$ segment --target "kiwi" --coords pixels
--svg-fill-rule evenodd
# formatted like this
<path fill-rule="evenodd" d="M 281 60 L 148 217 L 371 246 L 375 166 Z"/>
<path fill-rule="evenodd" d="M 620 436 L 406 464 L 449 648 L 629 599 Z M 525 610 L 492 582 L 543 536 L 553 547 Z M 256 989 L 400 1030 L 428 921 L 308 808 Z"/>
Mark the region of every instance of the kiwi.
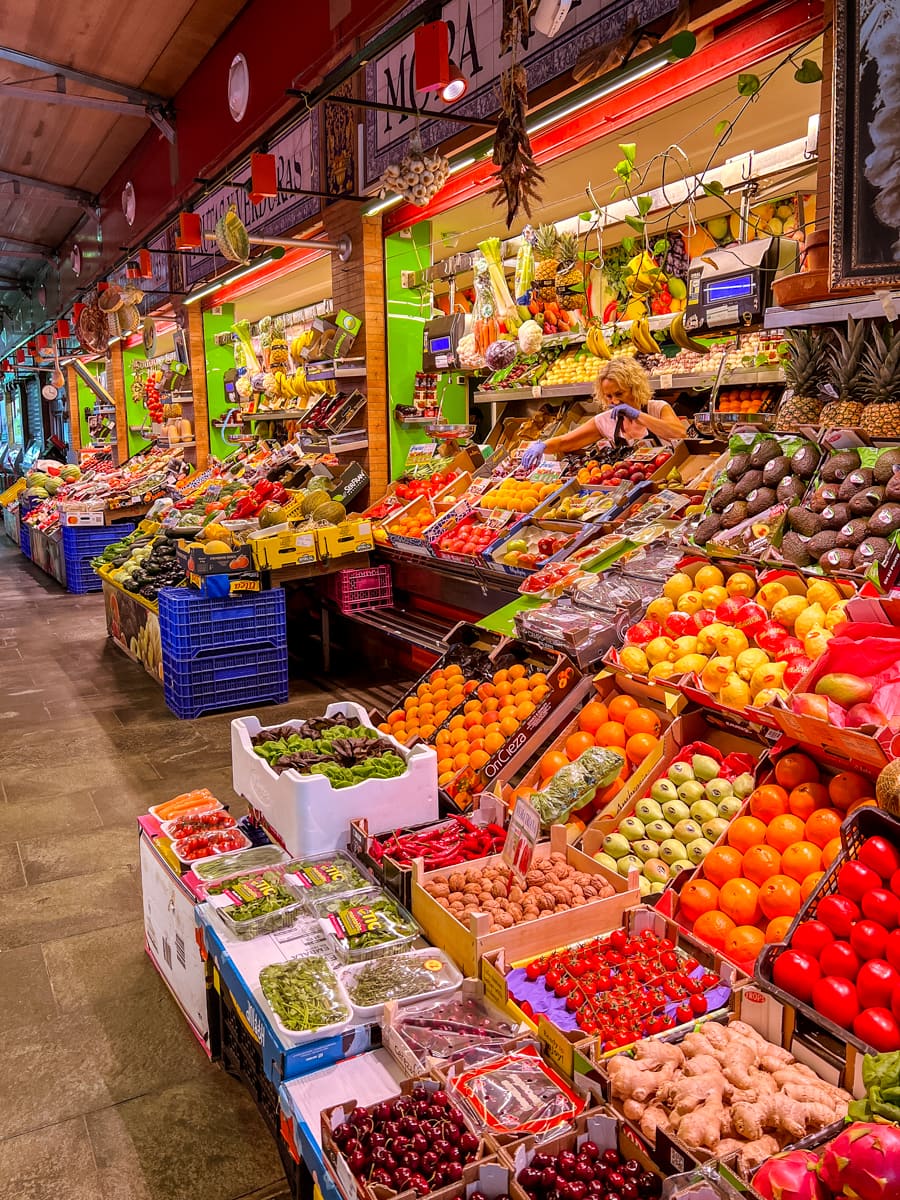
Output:
<path fill-rule="evenodd" d="M 868 536 L 857 548 L 854 554 L 853 566 L 859 569 L 865 570 L 875 562 L 883 562 L 890 551 L 891 546 L 887 539 L 875 536 Z"/>
<path fill-rule="evenodd" d="M 722 528 L 722 521 L 720 517 L 716 515 L 708 515 L 699 523 L 694 532 L 693 537 L 694 543 L 699 546 L 703 546 L 709 543 Z"/>
<path fill-rule="evenodd" d="M 822 480 L 826 482 L 841 482 L 849 474 L 860 466 L 860 458 L 857 449 L 846 449 L 838 452 L 830 457 L 823 466 L 821 473 Z"/>
<path fill-rule="evenodd" d="M 826 528 L 837 529 L 848 522 L 852 515 L 848 504 L 835 502 L 826 507 L 821 514 Z"/>
<path fill-rule="evenodd" d="M 840 500 L 848 500 L 857 492 L 872 485 L 874 481 L 874 471 L 870 468 L 860 468 L 849 473 L 841 483 L 838 495 Z"/>
<path fill-rule="evenodd" d="M 877 485 L 871 485 L 856 493 L 850 500 L 848 505 L 853 516 L 867 517 L 874 513 L 881 503 L 884 495 L 884 488 Z"/>
<path fill-rule="evenodd" d="M 779 502 L 789 504 L 802 498 L 806 490 L 806 483 L 797 475 L 787 475 L 779 482 L 776 493 L 776 497 Z"/>
<path fill-rule="evenodd" d="M 777 487 L 778 483 L 790 473 L 790 459 L 785 455 L 780 455 L 766 463 L 763 469 L 763 482 L 764 486 L 773 488 Z"/>
<path fill-rule="evenodd" d="M 710 507 L 713 512 L 722 512 L 735 498 L 735 484 L 729 481 L 724 481 L 714 492 L 710 501 Z"/>
<path fill-rule="evenodd" d="M 813 445 L 806 443 L 794 452 L 790 460 L 791 471 L 802 479 L 808 481 L 814 474 L 819 462 L 819 452 Z"/>
<path fill-rule="evenodd" d="M 874 481 L 879 484 L 887 484 L 900 468 L 900 448 L 885 450 L 878 458 L 874 467 Z"/>
<path fill-rule="evenodd" d="M 723 528 L 729 529 L 734 527 L 748 518 L 748 506 L 746 502 L 742 500 L 738 500 L 731 503 L 723 513 L 721 519 Z"/>
<path fill-rule="evenodd" d="M 761 469 L 770 461 L 779 456 L 781 451 L 779 443 L 774 438 L 764 438 L 753 447 L 750 454 L 750 467 L 757 469 Z"/>
<path fill-rule="evenodd" d="M 726 467 L 726 475 L 730 481 L 735 482 L 740 479 L 749 466 L 750 455 L 746 453 L 741 453 L 734 456 L 729 462 Z"/>
<path fill-rule="evenodd" d="M 880 506 L 868 520 L 868 530 L 872 535 L 885 537 L 900 529 L 900 504 L 894 503 L 888 503 Z"/>
<path fill-rule="evenodd" d="M 819 560 L 819 565 L 828 570 L 847 570 L 852 569 L 854 558 L 854 550 L 847 548 L 833 548 L 821 556 Z"/>
<path fill-rule="evenodd" d="M 900 471 L 894 473 L 886 483 L 884 493 L 884 500 L 887 502 L 900 502 Z"/>
<path fill-rule="evenodd" d="M 746 499 L 750 493 L 763 485 L 763 474 L 761 470 L 754 470 L 752 469 L 747 471 L 735 486 L 735 493 L 738 498 Z"/>
<path fill-rule="evenodd" d="M 808 550 L 810 555 L 815 559 L 819 559 L 822 555 L 836 546 L 836 533 L 831 530 L 825 530 L 810 538 L 808 544 Z"/>
<path fill-rule="evenodd" d="M 810 499 L 808 505 L 811 511 L 820 513 L 835 501 L 837 500 L 837 495 L 838 489 L 836 485 L 826 483 L 819 486 L 816 491 Z"/>
<path fill-rule="evenodd" d="M 868 522 L 864 517 L 856 517 L 840 528 L 837 533 L 837 546 L 855 548 L 866 538 Z"/>
<path fill-rule="evenodd" d="M 808 566 L 812 562 L 805 539 L 795 532 L 789 532 L 782 538 L 781 553 L 786 560 L 797 566 Z"/>
<path fill-rule="evenodd" d="M 825 522 L 821 514 L 811 512 L 803 506 L 799 505 L 789 510 L 788 519 L 791 529 L 805 537 L 810 537 L 822 531 L 825 527 Z"/>
<path fill-rule="evenodd" d="M 776 494 L 772 487 L 761 487 L 750 493 L 747 498 L 748 512 L 749 516 L 755 516 L 772 507 L 776 501 Z"/>

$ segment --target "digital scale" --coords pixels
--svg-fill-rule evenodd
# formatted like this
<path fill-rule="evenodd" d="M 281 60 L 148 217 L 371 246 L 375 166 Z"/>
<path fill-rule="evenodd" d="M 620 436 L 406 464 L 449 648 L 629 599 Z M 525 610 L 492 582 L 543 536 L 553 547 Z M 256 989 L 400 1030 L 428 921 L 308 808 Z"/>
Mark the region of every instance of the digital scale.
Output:
<path fill-rule="evenodd" d="M 436 372 L 453 368 L 458 365 L 458 344 L 464 333 L 465 317 L 463 313 L 454 313 L 433 318 L 425 324 L 423 332 L 423 371 L 428 372 Z"/>
<path fill-rule="evenodd" d="M 761 323 L 766 309 L 772 302 L 772 285 L 777 279 L 796 273 L 799 263 L 799 244 L 791 238 L 770 237 L 715 250 L 692 262 L 688 275 L 688 291 L 684 320 L 684 328 L 692 333 L 699 330 L 723 328 L 744 328 Z"/>

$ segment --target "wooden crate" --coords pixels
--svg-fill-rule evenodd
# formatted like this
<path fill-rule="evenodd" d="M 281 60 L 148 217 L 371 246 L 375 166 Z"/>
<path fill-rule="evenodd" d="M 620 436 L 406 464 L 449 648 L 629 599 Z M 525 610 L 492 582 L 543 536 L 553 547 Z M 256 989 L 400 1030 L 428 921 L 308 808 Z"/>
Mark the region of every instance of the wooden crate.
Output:
<path fill-rule="evenodd" d="M 568 861 L 575 869 L 599 876 L 614 887 L 615 894 L 605 899 L 592 901 L 577 909 L 554 913 L 506 929 L 490 932 L 491 919 L 488 913 L 471 913 L 468 925 L 463 924 L 424 890 L 425 884 L 436 875 L 445 875 L 446 871 L 424 872 L 419 863 L 415 864 L 412 887 L 412 912 L 429 941 L 443 948 L 467 976 L 477 976 L 481 957 L 490 951 L 503 949 L 509 961 L 536 956 L 557 946 L 584 939 L 618 927 L 625 912 L 640 902 L 638 888 L 573 847 L 567 845 L 565 827 L 556 825 L 551 831 L 551 840 L 537 845 L 535 853 L 536 858 L 546 858 L 553 852 L 564 853 Z M 486 867 L 500 862 L 499 855 L 479 861 Z"/>

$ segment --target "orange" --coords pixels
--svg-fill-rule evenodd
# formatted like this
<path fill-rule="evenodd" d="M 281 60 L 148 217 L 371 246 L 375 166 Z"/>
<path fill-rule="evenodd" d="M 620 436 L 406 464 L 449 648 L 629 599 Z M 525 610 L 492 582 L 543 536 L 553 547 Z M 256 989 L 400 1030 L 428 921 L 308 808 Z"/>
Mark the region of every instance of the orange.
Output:
<path fill-rule="evenodd" d="M 522 700 L 517 706 L 515 710 L 515 718 L 521 722 L 531 715 L 535 710 L 535 705 L 529 700 Z"/>
<path fill-rule="evenodd" d="M 504 668 L 494 673 L 493 678 L 494 684 L 502 684 L 508 682 L 508 672 Z"/>
<path fill-rule="evenodd" d="M 625 748 L 627 741 L 624 726 L 620 723 L 611 720 L 604 723 L 597 729 L 594 740 L 596 745 L 602 747 L 617 747 Z"/>
<path fill-rule="evenodd" d="M 569 761 L 575 761 L 586 750 L 594 747 L 594 738 L 590 733 L 581 731 L 570 734 L 565 743 L 565 752 L 568 757 Z"/>
<path fill-rule="evenodd" d="M 466 701 L 463 707 L 463 713 L 468 714 L 474 711 L 480 711 L 480 701 L 476 699 Z"/>
<path fill-rule="evenodd" d="M 641 762 L 658 747 L 658 738 L 650 733 L 638 732 L 629 737 L 626 743 L 626 754 L 629 760 L 636 763 Z"/>
<path fill-rule="evenodd" d="M 778 783 L 789 791 L 806 782 L 818 782 L 820 778 L 820 772 L 815 762 L 807 755 L 795 751 L 782 756 L 775 765 L 775 776 Z"/>
<path fill-rule="evenodd" d="M 479 770 L 485 766 L 491 757 L 483 750 L 478 749 L 473 751 L 469 758 L 470 765 L 474 770 Z"/>
<path fill-rule="evenodd" d="M 815 871 L 806 876 L 801 882 L 801 898 L 804 902 L 815 888 L 821 878 L 824 876 L 825 872 L 821 871 Z"/>
<path fill-rule="evenodd" d="M 770 944 L 783 941 L 792 922 L 792 917 L 788 915 L 774 918 L 767 923 L 765 934 L 765 941 Z"/>
<path fill-rule="evenodd" d="M 729 845 L 744 853 L 752 847 L 762 842 L 765 838 L 766 828 L 763 822 L 752 816 L 740 816 L 733 821 L 727 830 L 726 839 Z"/>
<path fill-rule="evenodd" d="M 759 888 L 759 906 L 765 916 L 770 919 L 780 916 L 792 916 L 796 914 L 801 904 L 801 896 L 799 883 L 785 874 L 778 874 L 765 881 Z"/>
<path fill-rule="evenodd" d="M 743 924 L 737 926 L 726 935 L 724 949 L 726 954 L 739 961 L 750 962 L 756 958 L 765 944 L 765 937 L 762 931 L 753 925 Z"/>
<path fill-rule="evenodd" d="M 548 779 L 561 769 L 569 765 L 569 759 L 564 753 L 554 750 L 550 750 L 543 755 L 540 761 L 539 768 L 540 774 L 543 779 Z"/>
<path fill-rule="evenodd" d="M 806 821 L 814 810 L 828 806 L 829 800 L 827 789 L 823 784 L 815 782 L 804 782 L 791 791 L 789 797 L 789 806 L 791 813 Z"/>
<path fill-rule="evenodd" d="M 509 668 L 507 673 L 509 681 L 514 681 L 525 677 L 527 673 L 525 666 L 521 664 L 516 664 Z"/>
<path fill-rule="evenodd" d="M 650 709 L 638 707 L 627 713 L 623 722 L 626 732 L 629 736 L 640 733 L 658 735 L 662 724 L 657 714 Z"/>
<path fill-rule="evenodd" d="M 727 881 L 721 888 L 718 906 L 722 912 L 740 925 L 752 924 L 759 919 L 758 893 L 760 889 L 751 881 L 744 878 L 736 878 Z"/>
<path fill-rule="evenodd" d="M 470 765 L 470 759 L 468 753 L 458 753 L 453 760 L 453 768 L 457 771 L 465 769 Z"/>
<path fill-rule="evenodd" d="M 858 809 L 862 807 L 873 806 L 877 806 L 877 802 L 874 797 L 867 797 L 853 802 L 849 807 L 846 814 L 848 816 L 852 814 Z"/>
<path fill-rule="evenodd" d="M 781 852 L 794 843 L 803 839 L 804 835 L 804 822 L 799 818 L 789 813 L 775 817 L 769 824 L 765 836 L 765 841 Z"/>
<path fill-rule="evenodd" d="M 714 909 L 704 913 L 694 922 L 693 933 L 704 942 L 716 949 L 723 950 L 728 936 L 735 928 L 735 923 L 721 911 Z"/>
<path fill-rule="evenodd" d="M 618 695 L 610 703 L 608 707 L 608 718 L 610 721 L 622 723 L 629 712 L 633 711 L 639 707 L 638 701 L 632 697 L 627 695 Z"/>
<path fill-rule="evenodd" d="M 709 881 L 701 878 L 690 879 L 684 886 L 679 897 L 681 911 L 686 920 L 695 921 L 702 914 L 717 908 L 719 899 L 719 889 Z"/>
<path fill-rule="evenodd" d="M 833 805 L 842 811 L 846 811 L 853 802 L 870 795 L 872 790 L 871 783 L 865 776 L 852 772 L 840 772 L 832 777 L 828 783 L 828 790 L 830 799 Z"/>
<path fill-rule="evenodd" d="M 724 845 L 714 847 L 706 856 L 703 862 L 703 874 L 716 886 L 721 887 L 726 881 L 739 877 L 741 873 L 742 861 L 742 854 L 731 846 Z"/>
<path fill-rule="evenodd" d="M 578 726 L 587 733 L 596 733 L 604 722 L 610 720 L 610 713 L 605 704 L 596 699 L 587 703 L 578 714 Z"/>
<path fill-rule="evenodd" d="M 621 773 L 614 781 L 604 789 L 600 790 L 595 793 L 594 802 L 595 811 L 599 812 L 616 797 L 626 782 L 626 776 Z"/>
<path fill-rule="evenodd" d="M 827 842 L 823 848 L 822 853 L 822 864 L 823 868 L 827 869 L 842 850 L 842 844 L 840 836 L 836 836 Z"/>
<path fill-rule="evenodd" d="M 800 841 L 788 846 L 782 854 L 781 872 L 801 883 L 809 874 L 820 870 L 822 853 L 818 846 L 808 841 Z"/>
<path fill-rule="evenodd" d="M 517 720 L 513 717 L 506 717 L 500 723 L 500 732 L 506 737 L 510 737 L 518 730 L 519 724 Z"/>
<path fill-rule="evenodd" d="M 778 851 L 764 843 L 753 846 L 744 854 L 742 868 L 745 877 L 758 885 L 760 885 L 773 875 L 778 874 L 781 868 L 781 857 Z"/>
<path fill-rule="evenodd" d="M 498 732 L 487 731 L 484 740 L 484 749 L 491 754 L 495 753 L 502 748 L 504 741 L 503 735 Z"/>
<path fill-rule="evenodd" d="M 789 812 L 788 793 L 781 787 L 777 785 L 764 785 L 755 789 L 751 794 L 749 800 L 749 810 L 751 814 L 768 824 L 775 818 Z"/>
<path fill-rule="evenodd" d="M 512 684 L 511 689 L 512 695 L 520 695 L 525 692 L 529 691 L 529 683 L 527 679 L 523 678 L 518 678 Z"/>
<path fill-rule="evenodd" d="M 820 847 L 824 848 L 828 842 L 839 836 L 842 819 L 842 814 L 834 809 L 830 808 L 816 810 L 806 822 L 805 833 L 806 839 Z"/>

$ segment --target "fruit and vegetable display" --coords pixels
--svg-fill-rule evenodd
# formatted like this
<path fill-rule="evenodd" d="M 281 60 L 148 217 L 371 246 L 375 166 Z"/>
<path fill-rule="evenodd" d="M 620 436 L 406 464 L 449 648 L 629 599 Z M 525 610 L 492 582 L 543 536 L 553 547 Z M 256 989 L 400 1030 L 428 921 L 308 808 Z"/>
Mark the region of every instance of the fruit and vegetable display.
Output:
<path fill-rule="evenodd" d="M 698 1160 L 736 1155 L 741 1172 L 747 1174 L 780 1150 L 844 1119 L 852 1098 L 846 1091 L 825 1081 L 779 1046 L 769 1042 L 742 1020 L 725 1025 L 707 1020 L 676 1043 L 642 1039 L 631 1053 L 620 1053 L 605 1063 L 612 1097 L 626 1117 L 652 1145 L 659 1131 L 683 1144 Z"/>
<path fill-rule="evenodd" d="M 444 957 L 443 952 L 427 948 L 342 968 L 340 972 L 340 979 L 355 1008 L 364 1009 L 376 1007 L 388 1002 L 417 998 L 428 998 L 432 993 L 452 990 L 461 980 L 460 972 Z"/>
<path fill-rule="evenodd" d="M 870 802 L 874 781 L 853 772 L 825 773 L 810 756 L 793 750 L 776 759 L 773 781 L 760 783 L 747 796 L 745 808 L 733 809 L 723 838 L 706 855 L 699 874 L 685 883 L 678 895 L 676 917 L 700 939 L 748 970 L 766 943 L 781 943 L 802 905 L 840 852 L 840 827 L 847 815 Z"/>
<path fill-rule="evenodd" d="M 433 875 L 424 882 L 423 887 L 430 897 L 461 923 L 465 923 L 471 912 L 487 912 L 491 918 L 490 932 L 494 932 L 539 919 L 542 915 L 568 911 L 589 902 L 615 895 L 615 890 L 602 874 L 582 871 L 571 865 L 562 853 L 554 852 L 546 857 L 534 859 L 523 880 L 524 886 L 510 880 L 509 870 L 501 864 L 470 863 L 455 871 Z"/>
<path fill-rule="evenodd" d="M 164 535 L 142 535 L 114 544 L 107 548 L 99 558 L 92 560 L 92 566 L 106 578 L 151 604 L 155 604 L 160 589 L 166 587 L 184 587 L 186 582 L 183 568 L 176 558 L 176 543 Z"/>
<path fill-rule="evenodd" d="M 483 553 L 500 535 L 500 529 L 495 525 L 489 524 L 473 513 L 468 513 L 440 535 L 435 544 L 435 549 L 438 556 L 442 554 L 470 557 L 477 560 Z"/>
<path fill-rule="evenodd" d="M 756 762 L 747 752 L 735 751 L 725 755 L 714 746 L 703 742 L 693 742 L 681 749 L 661 776 L 652 784 L 647 795 L 636 801 L 629 814 L 617 821 L 616 828 L 604 836 L 601 849 L 594 858 L 610 869 L 627 876 L 632 869 L 641 872 L 641 893 L 648 895 L 659 894 L 680 872 L 691 872 L 701 865 L 728 828 L 729 821 L 741 810 L 744 798 L 753 791 Z"/>
<path fill-rule="evenodd" d="M 586 1103 L 583 1093 L 576 1091 L 542 1059 L 535 1045 L 527 1044 L 481 1064 L 458 1068 L 448 1073 L 447 1088 L 451 1098 L 462 1104 L 478 1123 L 502 1142 L 528 1134 L 547 1135 L 566 1128 L 583 1110 Z"/>
<path fill-rule="evenodd" d="M 469 1128 L 462 1113 L 436 1084 L 417 1083 L 405 1094 L 366 1108 L 356 1106 L 330 1134 L 351 1173 L 362 1186 L 380 1186 L 392 1193 L 412 1192 L 421 1197 L 443 1186 L 461 1183 L 464 1166 L 479 1156 L 482 1141 Z"/>
<path fill-rule="evenodd" d="M 633 485 L 647 481 L 672 458 L 670 450 L 660 450 L 651 456 L 627 457 L 614 463 L 606 462 L 602 464 L 591 458 L 577 473 L 577 481 L 583 485 L 601 486 L 607 488 L 613 488 L 625 483 Z"/>
<path fill-rule="evenodd" d="M 232 877 L 243 871 L 252 871 L 286 862 L 288 856 L 281 848 L 273 844 L 257 846 L 229 854 L 225 854 L 193 864 L 192 871 L 201 881 L 208 883 Z"/>
<path fill-rule="evenodd" d="M 724 387 L 718 392 L 716 408 L 720 414 L 757 414 L 770 411 L 777 401 L 780 390 L 771 386 L 757 387 Z"/>
<path fill-rule="evenodd" d="M 367 892 L 344 897 L 326 898 L 314 905 L 314 910 L 324 928 L 331 936 L 339 958 L 343 961 L 357 962 L 394 954 L 407 947 L 418 936 L 419 928 L 408 912 L 386 893 L 378 889 L 371 889 Z"/>
<path fill-rule="evenodd" d="M 556 491 L 557 487 L 549 483 L 534 482 L 527 479 L 518 479 L 513 476 L 509 476 L 486 492 L 478 499 L 480 509 L 528 513 L 533 512 L 541 502 Z"/>
<path fill-rule="evenodd" d="M 573 542 L 578 533 L 577 528 L 566 531 L 551 528 L 544 525 L 533 525 L 529 523 L 516 530 L 513 535 L 493 552 L 492 556 L 497 562 L 523 570 L 533 570 L 539 568 L 549 559 L 557 555 Z"/>
<path fill-rule="evenodd" d="M 309 1033 L 347 1022 L 351 1016 L 351 1009 L 331 967 L 325 958 L 317 956 L 266 965 L 259 973 L 259 985 L 266 1001 L 283 1027 L 293 1033 Z"/>
<path fill-rule="evenodd" d="M 224 920 L 231 931 L 241 938 L 252 938 L 292 924 L 304 901 L 301 891 L 286 878 L 287 872 L 283 866 L 274 866 L 262 870 L 247 872 L 206 886 L 206 893 L 218 916 Z"/>
<path fill-rule="evenodd" d="M 254 753 L 265 760 L 278 775 L 290 770 L 302 775 L 324 775 L 333 788 L 351 787 L 368 779 L 385 779 L 402 775 L 406 770 L 406 764 L 392 741 L 379 735 L 378 731 L 359 723 L 351 726 L 343 716 L 317 718 L 280 727 L 264 729 L 252 738 Z"/>
<path fill-rule="evenodd" d="M 414 861 L 421 859 L 425 870 L 441 869 L 499 853 L 505 841 L 506 833 L 502 826 L 496 824 L 478 825 L 461 814 L 453 814 L 447 820 L 426 828 L 408 832 L 397 831 L 382 838 L 371 837 L 366 850 L 377 863 L 388 857 L 400 867 L 410 867 Z"/>
<path fill-rule="evenodd" d="M 753 1177 L 753 1188 L 765 1200 L 778 1200 L 782 1197 L 795 1197 L 799 1200 L 835 1200 L 842 1196 L 858 1197 L 862 1200 L 895 1200 L 900 1193 L 900 1131 L 895 1124 L 862 1122 L 857 1120 L 814 1150 L 796 1149 L 777 1156 L 764 1163 Z"/>
<path fill-rule="evenodd" d="M 611 1200 L 653 1200 L 660 1195 L 663 1180 L 652 1171 L 646 1171 L 636 1159 L 627 1159 L 615 1148 L 602 1149 L 587 1136 L 579 1139 L 575 1148 L 549 1153 L 537 1148 L 529 1157 L 528 1164 L 517 1172 L 517 1183 L 530 1200 L 582 1200 L 591 1195 L 608 1195 Z"/>
<path fill-rule="evenodd" d="M 693 1021 L 726 1005 L 731 990 L 718 976 L 704 969 L 697 959 L 678 949 L 672 940 L 647 929 L 631 937 L 623 927 L 609 934 L 530 961 L 509 971 L 505 979 L 509 993 L 528 1017 L 545 1016 L 563 1031 L 597 1035 L 600 1054 Z"/>
<path fill-rule="evenodd" d="M 421 1064 L 427 1061 L 438 1066 L 446 1066 L 452 1062 L 473 1063 L 498 1054 L 519 1030 L 517 1024 L 474 996 L 458 993 L 443 1000 L 419 1002 L 399 1010 L 390 1019 L 391 1031 Z"/>

